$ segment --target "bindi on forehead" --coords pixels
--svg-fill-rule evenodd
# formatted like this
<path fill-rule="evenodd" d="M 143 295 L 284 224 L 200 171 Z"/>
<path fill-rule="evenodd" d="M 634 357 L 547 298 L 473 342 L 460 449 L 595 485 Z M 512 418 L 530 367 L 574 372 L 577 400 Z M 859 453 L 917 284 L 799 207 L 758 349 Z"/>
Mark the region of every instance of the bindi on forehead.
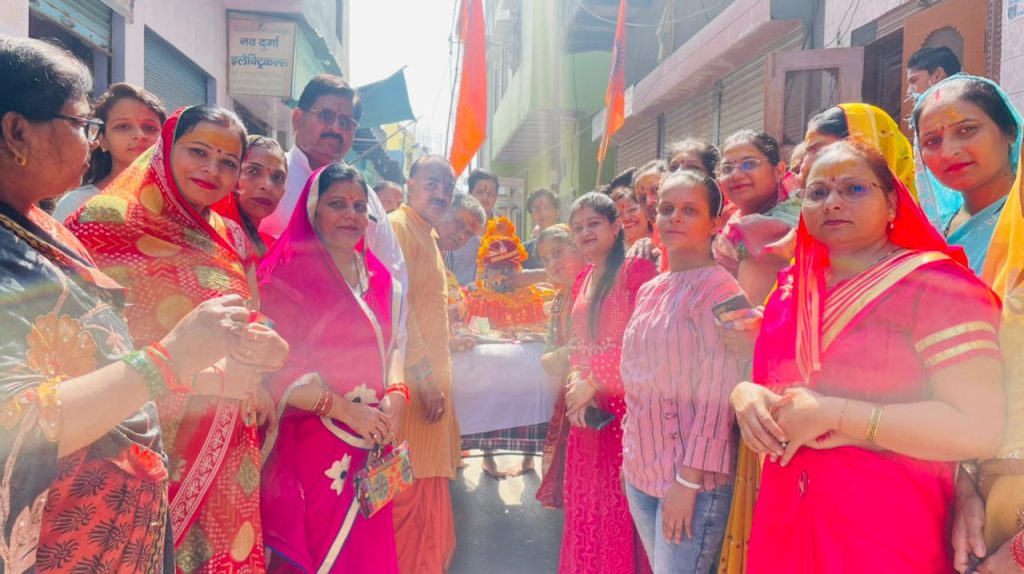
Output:
<path fill-rule="evenodd" d="M 199 127 L 180 138 L 179 143 L 197 143 L 205 146 L 219 153 L 240 156 L 241 152 L 241 143 L 237 134 L 226 130 L 218 130 L 207 128 Z"/>

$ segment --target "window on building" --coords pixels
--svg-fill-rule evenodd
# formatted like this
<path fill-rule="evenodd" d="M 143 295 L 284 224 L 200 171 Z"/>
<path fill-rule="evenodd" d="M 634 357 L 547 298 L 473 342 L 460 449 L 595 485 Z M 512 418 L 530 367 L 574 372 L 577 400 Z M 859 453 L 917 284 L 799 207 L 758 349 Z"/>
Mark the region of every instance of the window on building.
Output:
<path fill-rule="evenodd" d="M 838 98 L 838 69 L 819 69 L 817 70 L 802 70 L 786 72 L 785 80 L 782 145 L 795 145 L 803 140 L 809 119 L 820 112 L 841 103 Z"/>

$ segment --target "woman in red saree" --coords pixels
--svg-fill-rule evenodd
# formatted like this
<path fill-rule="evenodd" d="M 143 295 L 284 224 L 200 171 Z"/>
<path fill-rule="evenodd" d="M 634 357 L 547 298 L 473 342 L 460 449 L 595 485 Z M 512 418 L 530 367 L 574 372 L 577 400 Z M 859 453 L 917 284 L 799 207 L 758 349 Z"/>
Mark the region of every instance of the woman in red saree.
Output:
<path fill-rule="evenodd" d="M 753 450 L 767 455 L 755 508 L 747 564 L 747 572 L 830 573 L 879 572 L 952 573 L 950 534 L 955 461 L 988 455 L 998 448 L 1003 427 L 1002 365 L 996 337 L 1000 310 L 997 298 L 966 268 L 962 250 L 948 248 L 875 147 L 844 140 L 829 147 L 813 161 L 803 194 L 795 264 L 782 272 L 777 290 L 770 296 L 755 354 L 753 383 L 741 383 L 731 396 L 744 439 Z"/>
<path fill-rule="evenodd" d="M 619 369 L 623 335 L 640 286 L 657 274 L 655 266 L 650 260 L 625 258 L 623 236 L 614 203 L 605 195 L 592 191 L 577 199 L 573 205 L 570 220 L 574 241 L 589 262 L 577 278 L 573 290 L 571 318 L 578 345 L 572 356 L 565 401 L 569 421 L 573 425 L 569 433 L 565 467 L 564 502 L 565 515 L 559 572 L 578 574 L 596 573 L 607 574 L 650 572 L 650 567 L 635 529 L 621 479 L 622 453 L 622 418 L 625 414 L 624 389 Z M 584 417 L 587 407 L 596 407 L 614 415 L 615 419 L 599 430 L 585 426 Z"/>
<path fill-rule="evenodd" d="M 247 138 L 246 153 L 237 187 L 234 191 L 213 205 L 212 209 L 225 218 L 235 222 L 245 233 L 253 248 L 255 257 L 262 258 L 274 241 L 272 236 L 259 231 L 260 224 L 264 218 L 274 212 L 284 194 L 287 180 L 287 161 L 283 150 L 277 141 L 265 136 L 253 135 Z"/>
<path fill-rule="evenodd" d="M 243 261 L 247 248 L 243 231 L 208 208 L 235 187 L 245 140 L 244 128 L 233 113 L 210 105 L 181 109 L 164 124 L 160 140 L 99 195 L 92 198 L 65 224 L 91 252 L 100 268 L 129 289 L 126 316 L 136 346 L 148 345 L 160 339 L 188 312 L 207 299 L 232 294 L 253 301 Z M 168 395 L 157 400 L 170 474 L 170 516 L 178 571 L 192 573 L 264 568 L 265 564 L 259 515 L 259 484 L 260 462 L 256 411 L 253 401 L 228 400 L 213 396 Z M 216 379 L 255 376 L 282 363 L 288 347 L 271 329 L 252 327 L 246 335 L 254 345 L 202 375 Z"/>
<path fill-rule="evenodd" d="M 391 358 L 394 350 L 400 286 L 373 254 L 364 248 L 363 237 L 368 221 L 366 208 L 368 188 L 356 169 L 331 163 L 311 175 L 288 225 L 260 266 L 260 290 L 265 312 L 277 321 L 277 329 L 296 344 L 285 366 L 273 379 L 271 391 L 282 417 L 276 437 L 272 433 L 263 449 L 269 453 L 263 475 L 262 503 L 266 543 L 271 553 L 269 572 L 398 573 L 397 553 L 390 504 L 368 519 L 360 513 L 352 476 L 364 467 L 374 444 L 388 444 L 396 434 L 404 400 L 401 384 L 389 388 Z"/>

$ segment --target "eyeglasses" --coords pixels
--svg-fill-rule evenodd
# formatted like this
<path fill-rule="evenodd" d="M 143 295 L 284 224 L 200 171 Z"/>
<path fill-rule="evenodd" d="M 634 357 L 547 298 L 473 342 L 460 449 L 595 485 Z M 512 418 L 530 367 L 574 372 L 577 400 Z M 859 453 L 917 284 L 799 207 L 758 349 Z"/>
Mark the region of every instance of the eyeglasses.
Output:
<path fill-rule="evenodd" d="M 311 109 L 305 111 L 315 114 L 320 122 L 324 125 L 328 126 L 332 125 L 337 121 L 341 129 L 346 130 L 353 130 L 358 128 L 359 124 L 358 120 L 350 116 L 338 113 L 333 110 L 327 108 Z"/>
<path fill-rule="evenodd" d="M 815 207 L 820 206 L 825 202 L 833 190 L 845 201 L 853 203 L 860 201 L 867 197 L 872 188 L 884 189 L 881 185 L 862 179 L 850 179 L 833 186 L 822 184 L 811 184 L 801 191 L 801 200 L 803 205 Z"/>
<path fill-rule="evenodd" d="M 57 113 L 56 117 L 70 122 L 76 125 L 82 129 L 85 136 L 90 143 L 97 141 L 100 132 L 104 124 L 102 120 L 94 118 L 89 118 Z"/>
<path fill-rule="evenodd" d="M 718 167 L 717 174 L 720 177 L 728 177 L 732 175 L 738 170 L 744 173 L 749 173 L 760 167 L 764 162 L 758 159 L 746 159 L 738 163 L 723 163 Z"/>

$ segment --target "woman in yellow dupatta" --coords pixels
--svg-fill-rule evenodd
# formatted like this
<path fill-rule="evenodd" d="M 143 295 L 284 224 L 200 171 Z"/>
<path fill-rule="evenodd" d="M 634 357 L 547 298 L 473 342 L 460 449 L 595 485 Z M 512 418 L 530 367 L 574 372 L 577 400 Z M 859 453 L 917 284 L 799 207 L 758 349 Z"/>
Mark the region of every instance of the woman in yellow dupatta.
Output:
<path fill-rule="evenodd" d="M 980 567 L 979 572 L 1014 572 L 1024 569 L 1024 351 L 1024 230 L 1024 212 L 1022 208 L 1022 167 L 1018 165 L 1016 179 L 994 231 L 986 259 L 982 277 L 1003 300 L 1000 342 L 1004 357 L 1007 424 L 1003 444 L 997 457 L 980 463 L 979 472 L 971 476 L 965 473 L 960 478 L 957 488 L 957 510 L 953 534 L 956 568 L 963 573 L 971 560 L 968 556 L 987 557 Z M 976 529 L 983 524 L 983 531 Z"/>
<path fill-rule="evenodd" d="M 914 148 L 900 130 L 898 124 L 882 109 L 865 103 L 847 103 L 830 108 L 813 117 L 809 122 L 804 142 L 807 149 L 799 180 L 803 182 L 815 158 L 830 144 L 849 138 L 870 144 L 879 150 L 893 172 L 916 200 Z M 719 567 L 719 574 L 743 574 L 746 570 L 746 552 L 760 477 L 761 460 L 741 442 L 738 457 L 733 500 Z M 784 240 L 771 247 L 787 252 L 782 243 L 789 243 L 788 253 L 791 257 L 796 237 L 796 228 Z"/>
<path fill-rule="evenodd" d="M 895 174 L 907 187 L 913 197 L 917 198 L 914 166 L 913 147 L 900 130 L 897 122 L 883 110 L 873 105 L 861 103 L 847 103 L 830 108 L 813 117 L 809 122 L 805 140 L 807 151 L 801 169 L 803 177 L 815 158 L 823 149 L 832 143 L 851 137 L 874 145 L 886 159 Z"/>

